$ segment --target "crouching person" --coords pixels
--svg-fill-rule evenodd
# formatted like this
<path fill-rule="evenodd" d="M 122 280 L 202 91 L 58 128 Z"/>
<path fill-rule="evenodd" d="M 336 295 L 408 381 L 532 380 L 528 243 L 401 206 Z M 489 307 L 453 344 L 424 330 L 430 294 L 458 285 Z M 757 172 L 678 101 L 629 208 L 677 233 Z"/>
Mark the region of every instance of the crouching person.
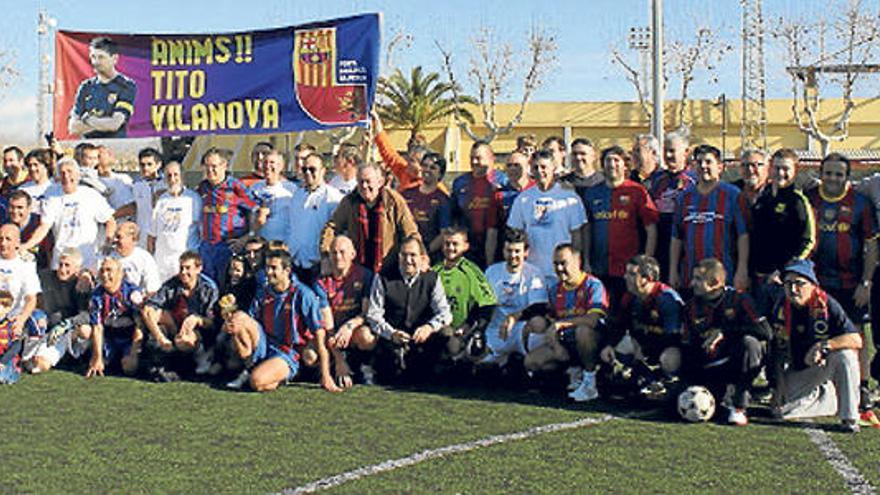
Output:
<path fill-rule="evenodd" d="M 683 374 L 688 384 L 698 384 L 708 386 L 718 400 L 724 396 L 729 385 L 733 386 L 733 393 L 730 397 L 728 423 L 740 426 L 748 425 L 747 409 L 751 384 L 761 371 L 767 342 L 772 334 L 767 319 L 758 314 L 752 299 L 746 292 L 738 292 L 732 287 L 725 284 L 727 275 L 723 264 L 715 258 L 707 258 L 698 263 L 694 270 L 691 280 L 694 296 L 686 306 L 685 348 Z"/>
<path fill-rule="evenodd" d="M 216 339 L 214 321 L 215 306 L 218 300 L 218 289 L 216 283 L 202 273 L 202 260 L 200 255 L 193 251 L 186 251 L 179 257 L 179 271 L 177 275 L 164 282 L 156 293 L 147 300 L 142 312 L 144 324 L 155 344 L 153 351 L 153 374 L 162 381 L 172 381 L 177 378 L 176 372 L 166 370 L 166 354 L 177 352 L 185 354 L 194 354 L 196 363 L 195 374 L 206 374 L 212 365 L 213 346 Z"/>
<path fill-rule="evenodd" d="M 91 358 L 85 374 L 86 378 L 104 375 L 105 369 L 112 372 L 119 370 L 126 375 L 133 375 L 138 371 L 140 350 L 143 338 L 143 334 L 136 324 L 136 317 L 140 312 L 140 306 L 143 302 L 143 294 L 138 288 L 124 280 L 124 272 L 119 261 L 112 258 L 105 258 L 100 265 L 99 274 L 100 284 L 94 291 L 90 300 L 89 309 L 90 318 L 89 325 L 82 325 L 77 330 L 77 337 L 82 340 L 91 340 Z"/>
<path fill-rule="evenodd" d="M 632 258 L 626 265 L 625 278 L 627 292 L 623 297 L 613 323 L 603 343 L 600 355 L 602 362 L 609 365 L 605 370 L 625 369 L 628 385 L 633 386 L 648 398 L 659 399 L 666 397 L 666 383 L 677 375 L 681 367 L 682 312 L 684 304 L 680 296 L 675 290 L 659 281 L 660 269 L 658 262 L 651 256 L 639 255 Z"/>
<path fill-rule="evenodd" d="M 784 267 L 784 281 L 785 297 L 776 304 L 770 317 L 774 332 L 773 360 L 781 364 L 775 368 L 782 374 L 777 381 L 776 400 L 781 406 L 780 414 L 787 419 L 838 415 L 844 432 L 858 432 L 859 378 L 859 364 L 858 353 L 863 344 L 860 334 L 839 303 L 819 287 L 812 262 L 797 259 Z"/>
<path fill-rule="evenodd" d="M 381 380 L 406 375 L 410 378 L 422 378 L 432 371 L 446 347 L 447 342 L 440 330 L 451 323 L 452 316 L 443 286 L 436 272 L 431 271 L 423 272 L 422 268 L 426 250 L 419 237 L 408 237 L 400 245 L 397 263 L 388 263 L 374 279 L 371 290 L 367 318 L 373 330 L 380 338 L 374 354 L 374 365 Z"/>
<path fill-rule="evenodd" d="M 318 279 L 316 283 L 316 293 L 327 300 L 331 310 L 335 327 L 326 340 L 334 364 L 336 381 L 335 386 L 343 390 L 353 387 L 351 361 L 356 361 L 365 382 L 372 382 L 372 370 L 366 362 L 366 354 L 375 347 L 376 337 L 371 331 L 366 319 L 366 314 L 373 277 L 373 273 L 361 265 L 354 262 L 356 255 L 356 251 L 350 238 L 338 234 L 331 244 L 329 256 L 330 260 L 330 273 Z M 329 384 L 323 384 L 325 389 L 334 390 Z"/>
<path fill-rule="evenodd" d="M 234 352 L 245 362 L 245 369 L 236 380 L 227 384 L 230 388 L 239 388 L 249 381 L 253 391 L 268 392 L 293 379 L 299 370 L 301 353 L 311 337 L 322 325 L 319 301 L 315 293 L 292 277 L 292 263 L 290 255 L 286 251 L 274 250 L 268 253 L 266 259 L 266 283 L 260 287 L 247 313 L 238 310 L 225 319 L 224 330 L 230 335 Z M 314 365 L 318 358 L 311 352 L 311 360 L 302 364 Z"/>
<path fill-rule="evenodd" d="M 600 328 L 604 323 L 609 304 L 606 291 L 600 280 L 581 269 L 581 254 L 570 244 L 565 243 L 556 247 L 553 254 L 553 265 L 558 280 L 548 288 L 550 303 L 549 323 L 541 329 L 540 320 L 531 321 L 526 328 L 527 338 L 536 333 L 542 333 L 545 338 L 543 343 L 528 353 L 523 363 L 528 371 L 553 371 L 573 360 L 575 369 L 569 372 L 572 380 L 569 397 L 578 402 L 594 400 L 599 396 L 595 376 L 600 338 Z"/>

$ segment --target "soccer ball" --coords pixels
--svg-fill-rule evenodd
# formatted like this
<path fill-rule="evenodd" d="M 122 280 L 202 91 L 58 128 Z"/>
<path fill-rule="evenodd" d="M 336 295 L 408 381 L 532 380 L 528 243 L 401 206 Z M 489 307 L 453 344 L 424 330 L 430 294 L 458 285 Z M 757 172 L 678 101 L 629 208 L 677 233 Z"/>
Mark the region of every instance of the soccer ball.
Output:
<path fill-rule="evenodd" d="M 690 386 L 678 396 L 677 406 L 677 410 L 680 416 L 686 421 L 695 423 L 708 421 L 713 417 L 715 410 L 715 399 L 710 391 L 704 387 L 700 386 Z"/>

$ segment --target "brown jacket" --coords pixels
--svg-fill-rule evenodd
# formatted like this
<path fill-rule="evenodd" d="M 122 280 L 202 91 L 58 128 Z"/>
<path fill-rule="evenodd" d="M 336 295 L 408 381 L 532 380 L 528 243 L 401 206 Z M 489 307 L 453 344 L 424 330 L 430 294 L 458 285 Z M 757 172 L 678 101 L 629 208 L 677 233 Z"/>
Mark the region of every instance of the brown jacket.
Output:
<path fill-rule="evenodd" d="M 384 203 L 383 242 L 382 250 L 383 258 L 383 264 L 396 261 L 394 257 L 402 240 L 410 236 L 420 237 L 416 223 L 404 199 L 398 192 L 386 187 L 381 191 L 381 196 Z M 335 235 L 342 234 L 350 237 L 356 247 L 361 245 L 361 230 L 358 223 L 358 217 L 359 205 L 364 202 L 358 191 L 354 190 L 343 198 L 330 220 L 322 232 L 320 249 L 322 253 L 327 253 Z"/>

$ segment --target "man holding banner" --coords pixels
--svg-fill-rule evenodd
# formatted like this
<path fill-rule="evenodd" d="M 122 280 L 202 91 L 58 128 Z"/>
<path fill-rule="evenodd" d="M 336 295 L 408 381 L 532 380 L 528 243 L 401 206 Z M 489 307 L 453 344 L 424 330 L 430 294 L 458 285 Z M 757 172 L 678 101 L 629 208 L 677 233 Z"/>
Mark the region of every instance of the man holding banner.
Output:
<path fill-rule="evenodd" d="M 96 37 L 89 44 L 89 61 L 95 72 L 95 76 L 82 82 L 79 87 L 68 121 L 69 134 L 80 135 L 86 138 L 109 138 L 126 137 L 128 121 L 134 111 L 136 88 L 134 81 L 118 72 L 115 67 L 118 60 L 118 48 L 116 43 L 108 37 Z"/>

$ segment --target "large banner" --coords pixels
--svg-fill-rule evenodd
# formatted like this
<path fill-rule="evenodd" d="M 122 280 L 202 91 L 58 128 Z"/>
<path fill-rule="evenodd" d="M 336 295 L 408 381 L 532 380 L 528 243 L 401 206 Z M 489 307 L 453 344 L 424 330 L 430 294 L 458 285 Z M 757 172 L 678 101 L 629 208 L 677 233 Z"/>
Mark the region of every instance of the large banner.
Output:
<path fill-rule="evenodd" d="M 312 130 L 367 123 L 376 88 L 380 39 L 378 14 L 369 14 L 306 25 L 260 31 L 220 34 L 140 35 L 58 31 L 56 38 L 56 58 L 53 130 L 58 139 L 135 137 L 265 133 Z"/>

